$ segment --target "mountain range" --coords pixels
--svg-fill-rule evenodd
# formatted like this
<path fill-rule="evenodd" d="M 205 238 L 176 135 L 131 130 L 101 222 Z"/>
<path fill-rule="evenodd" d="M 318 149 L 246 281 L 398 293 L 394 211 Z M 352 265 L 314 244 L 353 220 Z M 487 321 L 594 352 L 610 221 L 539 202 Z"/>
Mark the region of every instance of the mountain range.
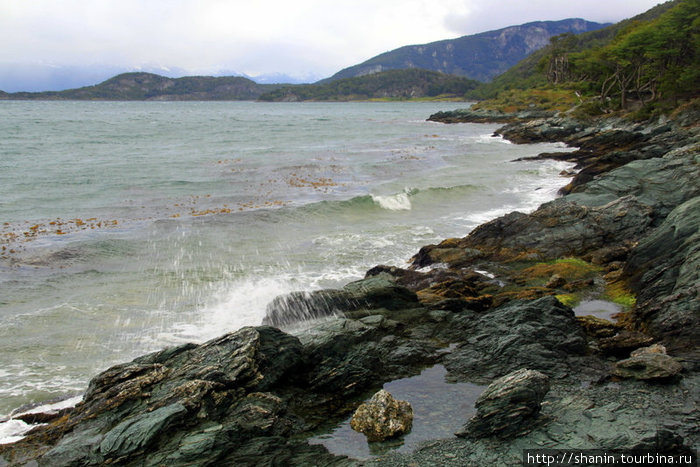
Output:
<path fill-rule="evenodd" d="M 564 33 L 579 33 L 600 29 L 606 25 L 578 19 L 534 22 L 468 36 L 421 45 L 406 46 L 381 54 L 362 63 L 342 70 L 331 77 L 316 83 L 323 85 L 336 81 L 394 70 L 422 69 L 459 77 L 487 81 L 500 74 L 533 52 L 548 44 L 550 37 Z M 282 85 L 262 84 L 242 76 L 224 76 L 220 77 L 204 76 L 173 78 L 145 72 L 132 72 L 118 75 L 99 84 L 62 91 L 5 93 L 0 90 L 0 99 L 142 100 L 253 100 L 279 89 Z M 394 98 L 434 96 L 437 89 L 434 82 L 439 81 L 442 89 L 445 80 L 425 73 L 392 75 L 390 81 L 385 77 L 357 84 L 364 89 L 357 98 L 389 97 Z M 320 99 L 346 100 L 355 95 L 354 86 L 350 83 L 341 94 L 347 97 L 327 97 L 337 85 L 327 89 L 321 93 L 312 93 Z M 396 77 L 409 87 L 400 90 L 396 84 Z M 389 83 L 391 90 L 385 90 L 381 88 L 381 83 Z M 412 77 L 420 79 L 421 83 L 408 83 Z M 475 87 L 461 82 L 457 88 Z M 281 75 L 268 81 L 280 81 Z M 453 81 L 448 87 L 455 88 Z"/>
<path fill-rule="evenodd" d="M 444 40 L 421 45 L 409 45 L 376 56 L 362 63 L 343 69 L 328 79 L 328 81 L 365 75 L 393 69 L 420 68 L 469 78 L 481 81 L 489 81 L 510 68 L 533 52 L 547 45 L 550 37 L 565 33 L 577 34 L 600 29 L 609 25 L 578 19 L 566 19 L 559 21 L 539 21 L 461 37 L 456 39 Z"/>

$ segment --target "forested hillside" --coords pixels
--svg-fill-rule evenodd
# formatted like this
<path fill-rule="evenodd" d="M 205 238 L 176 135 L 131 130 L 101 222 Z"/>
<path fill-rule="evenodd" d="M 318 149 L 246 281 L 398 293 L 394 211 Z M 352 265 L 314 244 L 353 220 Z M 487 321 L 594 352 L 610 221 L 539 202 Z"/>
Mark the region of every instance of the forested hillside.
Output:
<path fill-rule="evenodd" d="M 258 100 L 269 101 L 303 101 L 307 100 L 330 101 L 340 101 L 378 99 L 403 99 L 444 96 L 462 96 L 468 91 L 477 87 L 481 83 L 469 79 L 421 69 L 406 69 L 404 70 L 392 70 L 365 76 L 341 79 L 321 84 L 286 86 L 282 88 L 262 95 Z"/>
<path fill-rule="evenodd" d="M 468 94 L 471 98 L 495 98 L 502 103 L 537 104 L 536 94 L 560 98 L 566 94 L 571 104 L 579 103 L 589 114 L 604 113 L 617 110 L 639 109 L 645 113 L 677 105 L 678 101 L 697 97 L 700 80 L 700 0 L 674 0 L 660 5 L 639 16 L 604 29 L 581 35 L 563 34 L 552 38 L 549 46 L 535 53 L 490 83 Z"/>

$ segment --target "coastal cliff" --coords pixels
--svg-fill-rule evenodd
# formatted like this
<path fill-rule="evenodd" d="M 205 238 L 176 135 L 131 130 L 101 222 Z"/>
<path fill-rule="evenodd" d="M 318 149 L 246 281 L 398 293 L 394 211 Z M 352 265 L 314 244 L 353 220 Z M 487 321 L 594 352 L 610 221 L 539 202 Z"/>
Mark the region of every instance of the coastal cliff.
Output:
<path fill-rule="evenodd" d="M 523 448 L 647 450 L 678 454 L 698 450 L 698 321 L 700 317 L 700 185 L 700 136 L 697 111 L 689 107 L 668 118 L 638 124 L 619 119 L 577 120 L 555 116 L 511 115 L 498 133 L 514 142 L 563 141 L 578 151 L 538 156 L 576 161 L 576 172 L 561 197 L 528 214 L 513 212 L 480 226 L 465 237 L 422 247 L 406 269 L 377 265 L 363 279 L 339 289 L 281 296 L 270 304 L 264 326 L 244 328 L 208 342 L 165 349 L 109 369 L 94 378 L 77 407 L 28 419 L 43 422 L 18 443 L 0 446 L 0 465 L 237 465 L 506 465 L 521 462 Z M 486 385 L 516 370 L 527 369 L 545 374 L 551 388 L 542 401 L 542 411 L 509 436 L 480 433 L 430 442 L 412 453 L 387 453 L 364 461 L 336 455 L 307 439 L 330 430 L 387 382 L 419 373 L 424 368 L 444 364 L 448 380 Z M 622 304 L 617 320 L 575 315 L 572 306 L 596 299 Z M 469 121 L 469 112 L 458 112 L 432 120 Z"/>

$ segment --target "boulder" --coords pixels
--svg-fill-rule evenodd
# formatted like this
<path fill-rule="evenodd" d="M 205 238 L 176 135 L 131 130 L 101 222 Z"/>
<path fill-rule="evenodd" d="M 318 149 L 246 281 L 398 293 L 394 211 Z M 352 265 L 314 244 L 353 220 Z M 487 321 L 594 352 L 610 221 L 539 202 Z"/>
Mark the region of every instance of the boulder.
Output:
<path fill-rule="evenodd" d="M 411 267 L 415 269 L 441 262 L 435 259 L 444 259 L 436 253 L 443 250 L 452 253 L 458 249 L 464 252 L 479 252 L 479 254 L 465 254 L 449 266 L 456 267 L 467 267 L 490 261 L 550 260 L 564 257 L 594 255 L 600 250 L 616 245 L 627 245 L 640 239 L 652 223 L 653 208 L 639 202 L 635 196 L 628 195 L 601 205 L 590 206 L 571 201 L 566 196 L 544 204 L 531 214 L 525 214 L 515 211 L 479 226 L 467 236 L 455 243 L 424 246 L 412 260 Z"/>
<path fill-rule="evenodd" d="M 665 346 L 661 344 L 654 344 L 648 347 L 643 347 L 631 352 L 630 356 L 635 357 L 647 354 L 668 354 Z"/>
<path fill-rule="evenodd" d="M 644 353 L 638 353 L 634 356 L 616 363 L 612 373 L 614 375 L 623 378 L 631 378 L 641 380 L 670 380 L 679 375 L 683 368 L 681 364 L 671 357 L 663 353 L 656 353 L 648 351 Z"/>
<path fill-rule="evenodd" d="M 413 411 L 411 405 L 405 401 L 397 400 L 389 393 L 382 389 L 373 395 L 371 399 L 358 407 L 351 420 L 351 426 L 353 430 L 363 433 L 371 443 L 399 436 L 411 430 L 413 419 Z"/>
<path fill-rule="evenodd" d="M 550 387 L 549 378 L 540 372 L 526 369 L 521 369 L 497 379 L 491 383 L 476 401 L 477 414 L 470 420 L 456 436 L 478 438 L 494 436 L 506 438 L 515 436 L 527 430 L 526 426 L 540 411 L 542 402 Z"/>

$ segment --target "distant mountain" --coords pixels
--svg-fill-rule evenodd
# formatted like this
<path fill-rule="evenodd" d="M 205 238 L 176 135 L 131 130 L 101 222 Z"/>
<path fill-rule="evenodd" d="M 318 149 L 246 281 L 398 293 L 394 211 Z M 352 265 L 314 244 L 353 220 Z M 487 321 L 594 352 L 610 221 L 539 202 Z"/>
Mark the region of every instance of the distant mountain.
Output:
<path fill-rule="evenodd" d="M 301 84 L 312 83 L 322 78 L 322 75 L 311 73 L 300 75 L 292 75 L 281 73 L 270 73 L 253 76 L 246 76 L 257 83 L 262 84 Z"/>
<path fill-rule="evenodd" d="M 241 77 L 216 77 L 202 76 L 175 78 L 169 78 L 151 73 L 133 72 L 118 75 L 94 86 L 85 87 L 54 92 L 41 92 L 31 93 L 25 92 L 0 94 L 0 99 L 33 99 L 56 100 L 169 100 L 173 101 L 192 100 L 256 100 L 261 94 L 277 89 L 281 85 L 272 85 L 258 84 L 249 79 Z"/>
<path fill-rule="evenodd" d="M 173 78 L 191 75 L 209 74 L 211 73 L 194 73 L 175 67 L 165 67 L 154 64 L 137 67 L 129 67 L 99 64 L 71 65 L 59 65 L 50 63 L 40 62 L 38 63 L 0 63 L 0 89 L 7 92 L 34 92 L 59 91 L 93 85 L 104 81 L 121 73 L 140 72 L 152 73 Z M 217 73 L 216 76 L 237 76 L 241 73 Z"/>
<path fill-rule="evenodd" d="M 533 52 L 549 44 L 550 37 L 565 33 L 581 33 L 599 29 L 608 25 L 577 19 L 567 19 L 559 21 L 546 21 L 534 22 L 449 40 L 444 40 L 427 44 L 406 46 L 381 54 L 362 63 L 342 70 L 323 82 L 346 78 L 361 76 L 393 69 L 419 68 L 461 76 L 486 82 L 505 71 Z"/>
<path fill-rule="evenodd" d="M 378 99 L 406 99 L 445 96 L 460 97 L 481 84 L 476 81 L 432 71 L 412 68 L 412 69 L 393 70 L 357 77 L 341 79 L 329 82 L 304 85 L 285 86 L 260 96 L 258 100 L 267 101 L 344 101 Z"/>

